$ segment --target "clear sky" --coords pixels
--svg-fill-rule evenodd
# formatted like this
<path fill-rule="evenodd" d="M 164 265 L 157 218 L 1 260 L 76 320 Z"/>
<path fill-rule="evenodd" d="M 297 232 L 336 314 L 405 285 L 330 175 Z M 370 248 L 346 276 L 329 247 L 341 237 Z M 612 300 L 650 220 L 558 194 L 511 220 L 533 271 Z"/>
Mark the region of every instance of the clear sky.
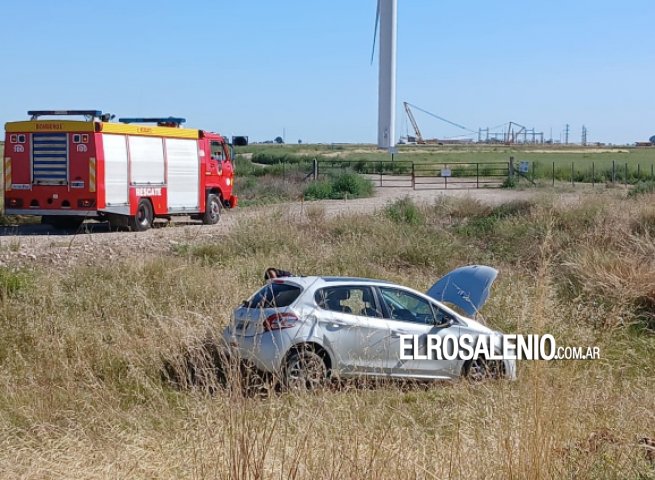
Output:
<path fill-rule="evenodd" d="M 0 47 L 2 61 L 0 122 L 24 119 L 28 109 L 92 108 L 127 116 L 177 115 L 187 117 L 189 126 L 218 131 L 228 135 L 243 134 L 258 142 L 284 134 L 288 142 L 375 142 L 377 133 L 377 65 L 370 65 L 376 0 L 192 1 L 115 0 L 110 2 L 25 0 L 3 2 Z M 571 124 L 571 141 L 579 141 L 582 124 L 587 125 L 590 141 L 629 143 L 655 135 L 655 106 L 652 93 L 655 79 L 655 2 L 651 0 L 486 1 L 478 0 L 399 0 L 398 65 L 398 135 L 407 132 L 403 100 L 475 130 L 514 121 L 559 139 L 565 124 Z M 421 113 L 414 112 L 425 137 L 454 137 L 464 132 Z"/>

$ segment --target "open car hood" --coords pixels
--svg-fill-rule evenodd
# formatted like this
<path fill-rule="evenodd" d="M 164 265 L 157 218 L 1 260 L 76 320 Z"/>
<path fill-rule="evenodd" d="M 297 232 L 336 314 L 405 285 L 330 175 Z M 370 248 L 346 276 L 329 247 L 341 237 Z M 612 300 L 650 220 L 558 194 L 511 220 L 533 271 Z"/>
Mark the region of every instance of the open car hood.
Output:
<path fill-rule="evenodd" d="M 488 298 L 491 286 L 497 276 L 498 272 L 495 268 L 482 265 L 474 265 L 457 268 L 440 279 L 427 291 L 427 295 L 441 302 L 447 302 L 455 305 L 462 309 L 467 315 L 474 316 L 484 305 Z"/>

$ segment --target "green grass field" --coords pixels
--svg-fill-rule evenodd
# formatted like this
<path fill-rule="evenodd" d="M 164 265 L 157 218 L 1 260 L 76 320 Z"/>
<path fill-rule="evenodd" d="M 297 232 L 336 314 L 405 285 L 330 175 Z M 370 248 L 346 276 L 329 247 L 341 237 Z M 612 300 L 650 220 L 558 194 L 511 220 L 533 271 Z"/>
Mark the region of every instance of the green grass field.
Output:
<path fill-rule="evenodd" d="M 611 181 L 612 178 L 620 182 L 627 180 L 633 182 L 650 178 L 655 174 L 655 148 L 618 147 L 612 148 L 569 146 L 518 146 L 514 147 L 478 145 L 436 146 L 413 146 L 407 145 L 398 147 L 398 153 L 394 155 L 394 160 L 400 164 L 404 162 L 449 164 L 468 163 L 507 162 L 513 157 L 517 167 L 521 161 L 529 162 L 531 176 L 540 179 L 549 179 L 553 177 L 553 168 L 556 180 L 567 181 L 586 182 L 592 182 L 592 169 L 594 181 L 601 182 Z M 252 145 L 238 150 L 244 153 L 251 153 L 254 162 L 269 164 L 301 162 L 307 163 L 314 158 L 325 160 L 343 161 L 361 165 L 367 162 L 390 161 L 392 156 L 369 145 Z"/>

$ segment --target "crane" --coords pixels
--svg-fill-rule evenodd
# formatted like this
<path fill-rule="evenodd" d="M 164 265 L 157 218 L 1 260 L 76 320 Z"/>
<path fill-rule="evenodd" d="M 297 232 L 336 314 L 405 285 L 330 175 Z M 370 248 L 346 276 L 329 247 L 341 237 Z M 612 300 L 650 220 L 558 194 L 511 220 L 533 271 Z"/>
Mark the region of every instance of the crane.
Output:
<path fill-rule="evenodd" d="M 509 145 L 517 142 L 520 135 L 523 134 L 527 136 L 527 128 L 522 125 L 512 121 L 510 121 L 509 124 L 506 141 L 505 144 Z M 513 126 L 520 127 L 518 131 L 513 130 Z"/>
<path fill-rule="evenodd" d="M 436 143 L 438 140 L 432 140 L 426 141 L 423 137 L 411 109 L 413 108 L 422 112 L 441 121 L 471 133 L 479 133 L 464 126 L 437 115 L 417 106 L 407 102 L 403 102 L 405 110 L 416 135 L 416 143 L 420 144 L 431 143 Z"/>
<path fill-rule="evenodd" d="M 410 122 L 415 133 L 416 139 L 416 144 L 425 144 L 425 140 L 423 138 L 418 125 L 412 112 L 410 108 L 410 104 L 407 102 L 403 102 L 406 113 Z"/>

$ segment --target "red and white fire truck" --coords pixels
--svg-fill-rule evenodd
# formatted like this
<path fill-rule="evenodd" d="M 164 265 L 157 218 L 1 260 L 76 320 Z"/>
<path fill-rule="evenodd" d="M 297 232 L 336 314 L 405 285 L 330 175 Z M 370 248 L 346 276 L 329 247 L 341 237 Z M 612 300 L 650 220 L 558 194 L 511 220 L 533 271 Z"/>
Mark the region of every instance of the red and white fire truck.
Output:
<path fill-rule="evenodd" d="M 107 220 L 114 226 L 128 226 L 137 231 L 149 229 L 155 217 L 168 218 L 174 215 L 183 215 L 202 220 L 206 225 L 219 222 L 222 207 L 235 207 L 238 199 L 233 193 L 234 174 L 233 151 L 226 138 L 218 134 L 196 129 L 181 128 L 183 118 L 122 118 L 117 122 L 111 122 L 114 116 L 93 110 L 68 110 L 64 111 L 29 111 L 30 120 L 7 123 L 4 155 L 5 213 L 9 215 L 41 215 L 44 222 L 61 227 L 76 227 L 87 218 Z M 62 116 L 84 116 L 84 121 L 56 118 Z"/>

